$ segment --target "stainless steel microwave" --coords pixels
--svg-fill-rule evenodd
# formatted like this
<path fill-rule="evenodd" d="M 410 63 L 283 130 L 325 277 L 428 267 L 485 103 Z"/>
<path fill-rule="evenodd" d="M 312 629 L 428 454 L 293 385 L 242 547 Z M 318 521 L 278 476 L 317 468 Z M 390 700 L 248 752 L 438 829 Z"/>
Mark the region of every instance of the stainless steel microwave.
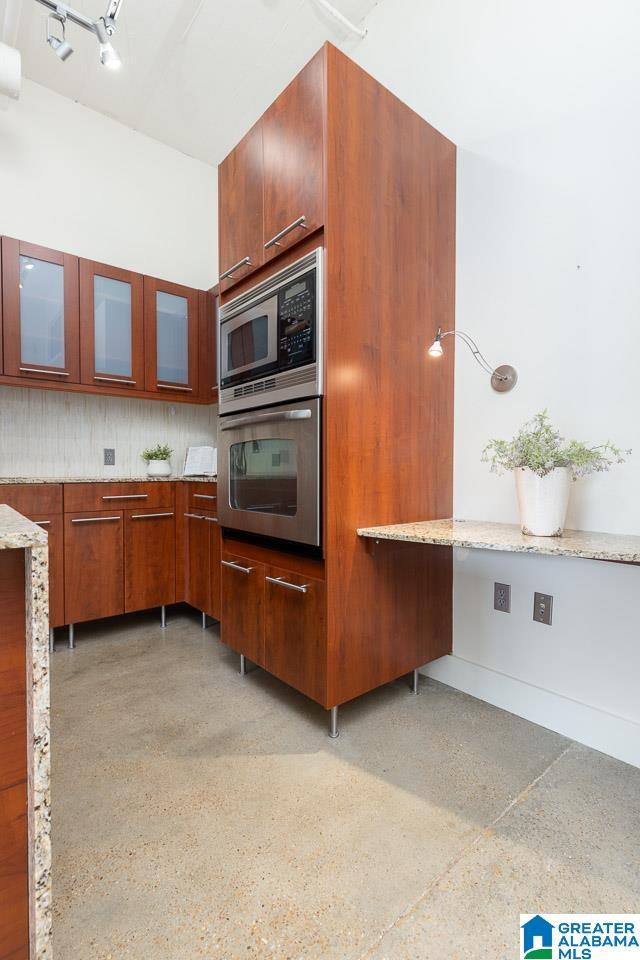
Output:
<path fill-rule="evenodd" d="M 321 400 L 317 398 L 262 410 L 258 409 L 238 415 L 221 417 L 219 421 L 218 458 L 218 514 L 221 525 L 236 530 L 313 546 L 321 545 Z"/>
<path fill-rule="evenodd" d="M 239 410 L 268 405 L 308 396 L 322 395 L 322 272 L 323 250 L 318 248 L 222 306 L 219 312 L 218 358 L 219 408 L 221 415 Z"/>

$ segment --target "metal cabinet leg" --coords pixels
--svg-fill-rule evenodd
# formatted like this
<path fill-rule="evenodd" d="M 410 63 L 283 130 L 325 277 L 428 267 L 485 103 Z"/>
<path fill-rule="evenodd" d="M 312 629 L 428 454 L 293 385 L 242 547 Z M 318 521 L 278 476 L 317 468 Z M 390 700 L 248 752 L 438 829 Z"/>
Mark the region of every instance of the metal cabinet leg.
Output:
<path fill-rule="evenodd" d="M 246 660 L 245 656 L 241 654 L 240 657 L 240 667 L 239 672 L 241 676 L 245 676 L 247 673 L 246 664 Z"/>
<path fill-rule="evenodd" d="M 329 738 L 336 738 L 339 736 L 338 721 L 338 706 L 335 706 L 330 709 Z"/>
<path fill-rule="evenodd" d="M 74 629 L 74 625 L 69 623 L 68 632 L 68 645 L 69 649 L 75 649 Z"/>
<path fill-rule="evenodd" d="M 161 613 L 161 628 L 165 629 L 166 625 L 166 609 L 165 605 L 162 605 L 160 609 Z"/>
<path fill-rule="evenodd" d="M 202 629 L 206 629 L 207 623 L 206 625 L 206 620 L 207 616 L 205 612 L 203 610 L 202 613 Z"/>
<path fill-rule="evenodd" d="M 412 674 L 411 685 L 411 691 L 413 695 L 418 695 L 419 691 L 419 673 L 418 669 L 414 669 Z"/>
<path fill-rule="evenodd" d="M 54 652 L 54 629 L 50 627 L 49 634 L 49 650 L 51 653 Z"/>

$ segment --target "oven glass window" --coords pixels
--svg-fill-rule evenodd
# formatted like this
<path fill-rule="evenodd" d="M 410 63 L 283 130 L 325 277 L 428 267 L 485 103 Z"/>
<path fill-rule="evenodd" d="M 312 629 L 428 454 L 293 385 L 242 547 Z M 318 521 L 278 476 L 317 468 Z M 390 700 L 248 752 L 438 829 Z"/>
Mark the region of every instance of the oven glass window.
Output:
<path fill-rule="evenodd" d="M 267 358 L 269 352 L 268 333 L 269 318 L 267 314 L 254 318 L 235 329 L 227 336 L 227 369 L 229 373 Z"/>
<path fill-rule="evenodd" d="M 230 505 L 235 509 L 291 517 L 296 515 L 298 507 L 298 476 L 296 442 L 290 439 L 245 440 L 230 447 L 229 480 Z"/>

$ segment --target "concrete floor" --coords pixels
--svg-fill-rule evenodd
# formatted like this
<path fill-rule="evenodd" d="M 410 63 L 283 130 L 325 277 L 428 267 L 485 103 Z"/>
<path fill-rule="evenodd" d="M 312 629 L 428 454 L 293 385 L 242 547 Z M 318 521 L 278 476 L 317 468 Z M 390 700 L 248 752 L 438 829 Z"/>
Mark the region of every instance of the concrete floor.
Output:
<path fill-rule="evenodd" d="M 341 708 L 341 738 L 328 740 L 325 712 L 262 671 L 239 677 L 237 657 L 220 644 L 216 626 L 202 631 L 197 613 L 177 607 L 163 632 L 154 613 L 77 627 L 77 650 L 68 652 L 61 641 L 53 659 L 53 726 L 54 960 L 177 960 L 255 958 L 346 960 L 450 960 L 518 957 L 519 912 L 634 912 L 640 896 L 640 771 L 442 685 L 422 679 L 418 698 L 400 681 Z"/>

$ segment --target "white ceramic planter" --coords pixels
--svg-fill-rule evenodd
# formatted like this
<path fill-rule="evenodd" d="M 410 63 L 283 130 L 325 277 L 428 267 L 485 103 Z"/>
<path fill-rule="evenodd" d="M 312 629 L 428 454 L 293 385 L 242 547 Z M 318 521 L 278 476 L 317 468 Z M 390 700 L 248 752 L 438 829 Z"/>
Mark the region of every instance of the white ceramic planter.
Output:
<path fill-rule="evenodd" d="M 148 463 L 147 470 L 148 476 L 171 476 L 171 466 L 169 460 L 150 460 Z"/>
<path fill-rule="evenodd" d="M 558 536 L 562 535 L 571 488 L 571 471 L 566 467 L 558 467 L 542 478 L 527 468 L 519 468 L 514 471 L 522 532 L 527 535 L 538 536 Z"/>

